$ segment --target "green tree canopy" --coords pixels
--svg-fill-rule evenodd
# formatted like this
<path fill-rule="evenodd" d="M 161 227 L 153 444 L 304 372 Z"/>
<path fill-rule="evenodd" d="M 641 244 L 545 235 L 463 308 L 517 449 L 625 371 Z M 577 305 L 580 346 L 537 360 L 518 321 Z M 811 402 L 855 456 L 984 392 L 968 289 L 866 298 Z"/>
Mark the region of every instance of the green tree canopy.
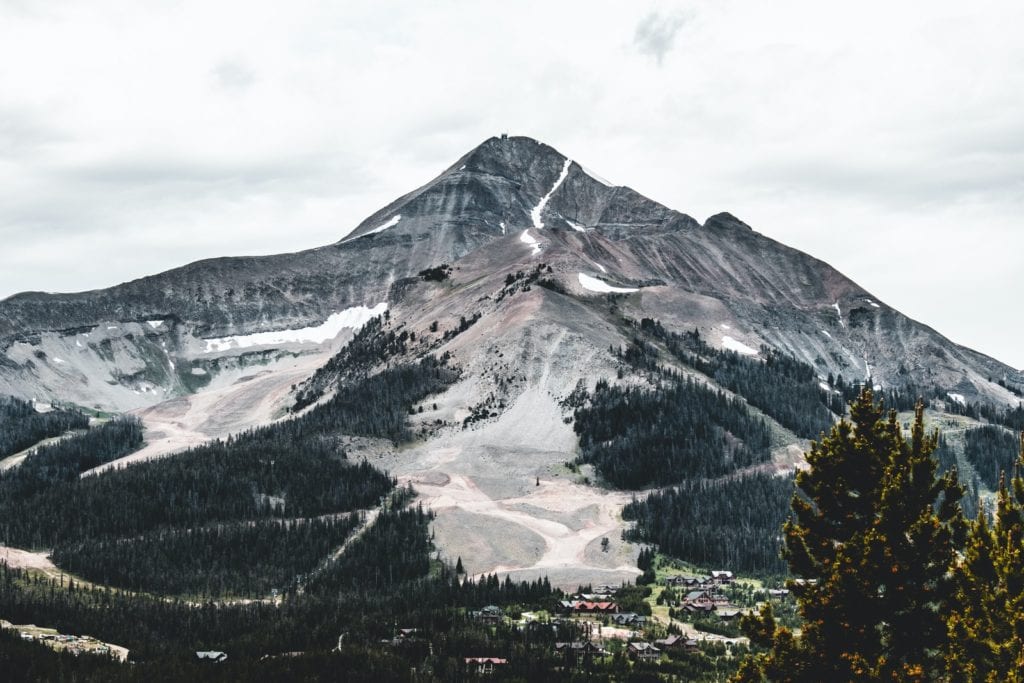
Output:
<path fill-rule="evenodd" d="M 1008 486 L 1004 476 L 1000 479 L 994 520 L 990 526 L 984 507 L 980 506 L 977 520 L 972 523 L 963 557 L 954 570 L 956 585 L 956 607 L 949 616 L 949 644 L 946 657 L 950 681 L 1024 682 L 1024 479 L 1020 470 L 1024 461 L 1024 435 L 1021 435 L 1020 458 Z"/>
<path fill-rule="evenodd" d="M 792 500 L 793 518 L 784 526 L 786 560 L 797 579 L 790 583 L 805 624 L 799 637 L 776 625 L 770 609 L 744 620 L 744 629 L 753 642 L 769 650 L 745 662 L 737 680 L 807 681 L 892 680 L 932 680 L 942 668 L 942 653 L 947 637 L 945 618 L 951 592 L 949 570 L 964 520 L 958 503 L 963 493 L 953 470 L 938 478 L 933 455 L 939 436 L 925 433 L 922 404 L 917 406 L 908 441 L 893 411 L 887 412 L 867 388 L 851 404 L 851 422 L 840 421 L 820 443 L 813 443 L 807 458 L 809 468 L 797 474 L 797 491 Z"/>

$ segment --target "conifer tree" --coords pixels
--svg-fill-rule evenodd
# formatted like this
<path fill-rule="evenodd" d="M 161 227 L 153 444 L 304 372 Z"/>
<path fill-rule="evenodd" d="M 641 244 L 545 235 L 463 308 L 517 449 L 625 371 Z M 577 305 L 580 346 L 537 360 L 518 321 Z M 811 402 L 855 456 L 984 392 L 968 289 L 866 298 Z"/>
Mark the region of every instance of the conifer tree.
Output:
<path fill-rule="evenodd" d="M 736 680 L 745 681 L 931 680 L 942 668 L 941 652 L 946 643 L 944 601 L 951 593 L 948 576 L 957 537 L 963 526 L 959 503 L 962 493 L 954 470 L 936 478 L 936 464 L 931 455 L 937 445 L 937 434 L 925 435 L 922 404 L 918 404 L 909 442 L 904 437 L 896 415 L 875 403 L 870 389 L 865 389 L 850 406 L 851 423 L 842 419 L 820 443 L 813 443 L 807 459 L 810 468 L 797 474 L 797 492 L 792 501 L 793 517 L 785 526 L 785 556 L 793 574 L 801 578 L 790 583 L 805 624 L 799 637 L 776 625 L 770 610 L 744 620 L 743 627 L 752 641 L 769 651 L 745 662 Z"/>
<path fill-rule="evenodd" d="M 995 517 L 990 527 L 984 508 L 980 505 L 977 519 L 972 525 L 962 561 L 955 566 L 956 606 L 949 618 L 949 644 L 946 656 L 950 681 L 1007 681 L 1016 683 L 1024 680 L 1024 474 L 1020 471 L 1024 461 L 1024 434 L 1021 434 L 1021 454 L 1009 485 L 1001 477 L 998 491 Z"/>

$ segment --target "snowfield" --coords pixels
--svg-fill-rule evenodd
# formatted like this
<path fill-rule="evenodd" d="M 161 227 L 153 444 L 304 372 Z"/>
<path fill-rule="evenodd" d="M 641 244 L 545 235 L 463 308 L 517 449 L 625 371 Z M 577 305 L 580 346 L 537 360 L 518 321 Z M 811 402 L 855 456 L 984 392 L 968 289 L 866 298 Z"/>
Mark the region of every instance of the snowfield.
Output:
<path fill-rule="evenodd" d="M 580 285 L 587 290 L 600 293 L 632 293 L 640 290 L 636 288 L 615 287 L 601 280 L 583 273 L 579 273 L 578 277 Z"/>
<path fill-rule="evenodd" d="M 357 306 L 332 314 L 321 325 L 297 329 L 257 333 L 245 335 L 206 339 L 204 353 L 210 353 L 257 346 L 272 346 L 293 343 L 310 343 L 319 344 L 334 338 L 344 329 L 359 329 L 371 319 L 384 313 L 388 309 L 385 301 L 371 308 Z"/>
<path fill-rule="evenodd" d="M 402 217 L 401 214 L 397 214 L 386 222 L 375 228 L 361 235 L 345 238 L 343 242 L 351 241 L 363 237 L 381 232 L 397 225 L 400 221 Z"/>
<path fill-rule="evenodd" d="M 727 335 L 722 337 L 722 345 L 727 350 L 734 351 L 742 355 L 749 355 L 754 356 L 758 355 L 758 351 L 743 343 Z"/>
<path fill-rule="evenodd" d="M 385 223 L 374 229 L 367 232 L 364 236 L 367 235 L 378 233 L 395 226 L 399 223 L 401 219 L 401 215 L 400 214 L 393 217 Z"/>

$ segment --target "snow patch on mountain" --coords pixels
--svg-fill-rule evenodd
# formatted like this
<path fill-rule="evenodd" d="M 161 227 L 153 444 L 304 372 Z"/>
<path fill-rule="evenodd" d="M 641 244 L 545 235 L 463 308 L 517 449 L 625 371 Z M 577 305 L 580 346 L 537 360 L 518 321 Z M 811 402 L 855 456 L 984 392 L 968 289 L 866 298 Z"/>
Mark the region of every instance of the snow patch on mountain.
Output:
<path fill-rule="evenodd" d="M 961 405 L 966 405 L 966 400 L 964 395 L 957 393 L 947 392 L 947 396 L 952 400 L 957 403 Z"/>
<path fill-rule="evenodd" d="M 528 245 L 532 248 L 532 255 L 536 256 L 541 252 L 541 248 L 537 239 L 530 235 L 528 229 L 523 231 L 520 237 L 520 241 Z"/>
<path fill-rule="evenodd" d="M 836 311 L 837 316 L 841 327 L 845 328 L 846 326 L 845 322 L 843 319 L 841 309 L 838 302 L 833 303 L 833 307 Z"/>
<path fill-rule="evenodd" d="M 601 280 L 583 273 L 578 273 L 578 279 L 581 286 L 590 291 L 602 293 L 631 293 L 640 291 L 636 288 L 615 287 Z"/>
<path fill-rule="evenodd" d="M 574 221 L 567 219 L 565 219 L 568 224 L 576 231 L 585 233 L 586 229 L 580 224 Z"/>
<path fill-rule="evenodd" d="M 382 302 L 371 308 L 364 306 L 357 306 L 332 314 L 320 325 L 297 329 L 283 330 L 217 338 L 205 339 L 205 353 L 210 353 L 257 346 L 272 346 L 293 343 L 312 343 L 319 344 L 334 338 L 344 329 L 359 329 L 371 319 L 384 313 L 387 309 L 387 302 Z"/>
<path fill-rule="evenodd" d="M 540 199 L 539 203 L 531 210 L 531 217 L 533 225 L 536 229 L 544 229 L 544 224 L 541 217 L 544 208 L 554 193 L 568 175 L 569 168 L 572 163 L 570 159 L 566 159 L 561 172 L 554 184 L 546 195 Z"/>
<path fill-rule="evenodd" d="M 758 355 L 757 351 L 749 346 L 730 336 L 726 335 L 722 337 L 722 345 L 727 350 L 734 351 L 742 355 Z"/>
<path fill-rule="evenodd" d="M 372 234 L 379 233 L 396 225 L 400 222 L 401 218 L 400 214 L 393 217 L 385 223 L 376 228 L 365 233 L 364 236 Z"/>

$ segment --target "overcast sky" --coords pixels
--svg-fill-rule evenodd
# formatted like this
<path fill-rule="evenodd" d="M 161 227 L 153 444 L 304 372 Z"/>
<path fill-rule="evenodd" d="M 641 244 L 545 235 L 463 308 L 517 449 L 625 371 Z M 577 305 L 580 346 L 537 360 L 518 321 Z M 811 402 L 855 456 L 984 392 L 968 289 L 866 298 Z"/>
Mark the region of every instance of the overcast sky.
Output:
<path fill-rule="evenodd" d="M 582 2 L 99 2 L 0 0 L 0 298 L 22 290 L 70 291 L 107 286 L 206 257 L 291 251 L 337 241 L 368 214 L 432 177 L 486 137 L 506 131 L 538 138 L 606 177 L 699 219 L 727 209 L 761 232 L 826 260 L 887 303 L 954 339 L 1020 368 L 1024 366 L 1024 64 L 1024 2 L 967 2 Z"/>

